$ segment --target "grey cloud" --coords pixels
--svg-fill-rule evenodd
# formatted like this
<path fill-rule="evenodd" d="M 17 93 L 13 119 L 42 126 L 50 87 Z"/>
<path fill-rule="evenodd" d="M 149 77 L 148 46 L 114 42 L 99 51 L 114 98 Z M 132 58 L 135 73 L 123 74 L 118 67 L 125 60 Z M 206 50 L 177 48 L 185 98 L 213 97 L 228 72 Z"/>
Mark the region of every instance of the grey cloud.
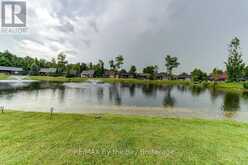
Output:
<path fill-rule="evenodd" d="M 95 32 L 99 32 L 99 30 L 96 22 L 92 20 L 90 21 L 89 22 L 90 27 L 92 27 L 93 28 Z"/>
<path fill-rule="evenodd" d="M 164 56 L 168 53 L 178 57 L 181 63 L 178 72 L 186 71 L 189 72 L 195 67 L 209 71 L 214 67 L 224 68 L 224 62 L 228 54 L 227 49 L 227 45 L 234 35 L 240 37 L 242 50 L 245 60 L 248 61 L 248 25 L 246 21 L 248 17 L 248 1 L 242 0 L 233 1 L 221 0 L 158 0 L 154 1 L 150 0 L 73 0 L 54 0 L 57 2 L 52 4 L 54 7 L 54 11 L 61 22 L 63 26 L 54 28 L 58 31 L 64 34 L 56 38 L 59 43 L 74 50 L 77 53 L 74 62 L 82 61 L 87 62 L 102 59 L 106 61 L 119 54 L 124 54 L 126 61 L 126 69 L 131 63 L 141 68 L 149 64 L 158 64 L 161 70 L 165 70 L 163 62 Z M 39 36 L 40 34 L 28 36 L 43 43 L 47 41 L 44 36 Z M 5 38 L 0 45 L 5 46 L 7 50 L 11 48 L 10 44 L 5 41 L 9 38 Z M 62 18 L 69 18 L 73 23 L 66 21 Z"/>
<path fill-rule="evenodd" d="M 63 32 L 67 33 L 74 32 L 74 27 L 71 23 L 67 22 L 63 24 L 62 25 L 57 27 L 57 29 Z"/>

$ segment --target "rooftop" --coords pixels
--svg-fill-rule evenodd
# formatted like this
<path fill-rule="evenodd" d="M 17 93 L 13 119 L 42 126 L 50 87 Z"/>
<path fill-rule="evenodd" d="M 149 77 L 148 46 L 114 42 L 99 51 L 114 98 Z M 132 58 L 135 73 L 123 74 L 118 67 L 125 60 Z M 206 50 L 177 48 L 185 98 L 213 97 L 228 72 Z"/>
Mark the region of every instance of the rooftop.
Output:
<path fill-rule="evenodd" d="M 0 66 L 0 71 L 9 71 L 18 72 L 22 72 L 23 70 L 23 68 L 11 67 Z"/>

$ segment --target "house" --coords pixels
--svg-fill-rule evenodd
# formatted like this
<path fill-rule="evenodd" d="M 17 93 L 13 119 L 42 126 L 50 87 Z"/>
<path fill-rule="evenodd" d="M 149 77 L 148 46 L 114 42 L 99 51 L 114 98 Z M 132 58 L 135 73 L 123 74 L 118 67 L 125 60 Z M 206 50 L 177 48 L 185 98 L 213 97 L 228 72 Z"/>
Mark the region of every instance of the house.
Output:
<path fill-rule="evenodd" d="M 94 78 L 95 76 L 95 71 L 93 70 L 85 70 L 87 71 L 83 71 L 81 74 L 81 77 L 84 78 Z"/>
<path fill-rule="evenodd" d="M 177 80 L 191 80 L 192 76 L 191 78 L 191 75 L 186 74 L 188 73 L 183 73 L 181 74 L 180 74 L 177 76 L 176 77 Z"/>
<path fill-rule="evenodd" d="M 142 79 L 143 80 L 150 79 L 151 75 L 149 74 L 142 73 L 138 73 L 136 76 L 137 79 Z"/>
<path fill-rule="evenodd" d="M 135 74 L 131 73 L 121 73 L 117 74 L 120 75 L 117 77 L 122 78 L 135 78 L 136 77 Z"/>
<path fill-rule="evenodd" d="M 228 77 L 226 72 L 219 74 L 215 76 L 211 75 L 208 77 L 208 80 L 213 81 L 226 81 Z"/>
<path fill-rule="evenodd" d="M 116 77 L 116 73 L 115 72 L 110 70 L 106 70 L 104 73 L 104 77 L 107 78 L 115 78 Z"/>
<path fill-rule="evenodd" d="M 135 73 L 129 73 L 124 70 L 120 70 L 122 71 L 118 72 L 118 77 L 121 78 L 135 78 Z"/>
<path fill-rule="evenodd" d="M 19 74 L 23 72 L 24 70 L 21 68 L 14 67 L 10 67 L 0 66 L 0 73 L 15 74 Z"/>
<path fill-rule="evenodd" d="M 49 75 L 54 74 L 58 71 L 57 70 L 56 68 L 41 68 L 39 72 L 41 76 L 42 75 Z"/>
<path fill-rule="evenodd" d="M 156 73 L 155 75 L 155 79 L 160 80 L 168 80 L 169 78 L 167 74 L 167 73 L 162 72 L 160 73 Z"/>

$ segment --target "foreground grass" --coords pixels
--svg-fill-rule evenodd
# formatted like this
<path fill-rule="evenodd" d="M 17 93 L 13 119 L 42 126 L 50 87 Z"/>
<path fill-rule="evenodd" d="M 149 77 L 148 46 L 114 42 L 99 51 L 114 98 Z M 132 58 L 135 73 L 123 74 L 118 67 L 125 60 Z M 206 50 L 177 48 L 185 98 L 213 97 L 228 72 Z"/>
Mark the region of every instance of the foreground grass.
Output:
<path fill-rule="evenodd" d="M 1 73 L 0 74 L 0 80 L 4 80 L 8 79 L 9 75 Z"/>
<path fill-rule="evenodd" d="M 48 113 L 39 113 L 8 112 L 0 115 L 0 164 L 54 164 L 52 165 L 61 164 L 241 164 L 245 164 L 248 160 L 248 125 L 229 121 L 218 121 L 175 119 L 163 118 L 118 116 L 106 115 L 101 116 L 87 115 L 82 115 L 56 114 L 51 120 Z"/>

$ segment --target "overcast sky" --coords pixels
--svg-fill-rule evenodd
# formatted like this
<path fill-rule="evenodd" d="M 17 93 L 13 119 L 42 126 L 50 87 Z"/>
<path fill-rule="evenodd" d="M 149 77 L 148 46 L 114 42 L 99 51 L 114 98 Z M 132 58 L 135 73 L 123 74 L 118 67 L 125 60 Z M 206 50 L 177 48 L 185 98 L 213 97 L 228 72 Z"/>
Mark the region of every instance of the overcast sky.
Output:
<path fill-rule="evenodd" d="M 28 12 L 28 21 L 29 33 L 26 35 L 1 35 L 0 46 L 1 51 L 8 49 L 12 52 L 22 56 L 30 55 L 28 56 L 50 59 L 56 56 L 60 51 L 65 51 L 68 56 L 70 62 L 96 62 L 101 58 L 107 63 L 112 58 L 120 54 L 124 56 L 126 63 L 126 68 L 133 64 L 141 68 L 146 65 L 155 64 L 159 66 L 161 70 L 165 70 L 164 65 L 164 58 L 166 54 L 171 54 L 178 57 L 181 64 L 177 72 L 185 71 L 189 72 L 196 67 L 208 71 L 214 67 L 224 68 L 224 60 L 228 57 L 227 45 L 234 36 L 238 36 L 241 41 L 241 46 L 244 58 L 248 62 L 248 0 L 148 0 L 27 0 Z"/>

